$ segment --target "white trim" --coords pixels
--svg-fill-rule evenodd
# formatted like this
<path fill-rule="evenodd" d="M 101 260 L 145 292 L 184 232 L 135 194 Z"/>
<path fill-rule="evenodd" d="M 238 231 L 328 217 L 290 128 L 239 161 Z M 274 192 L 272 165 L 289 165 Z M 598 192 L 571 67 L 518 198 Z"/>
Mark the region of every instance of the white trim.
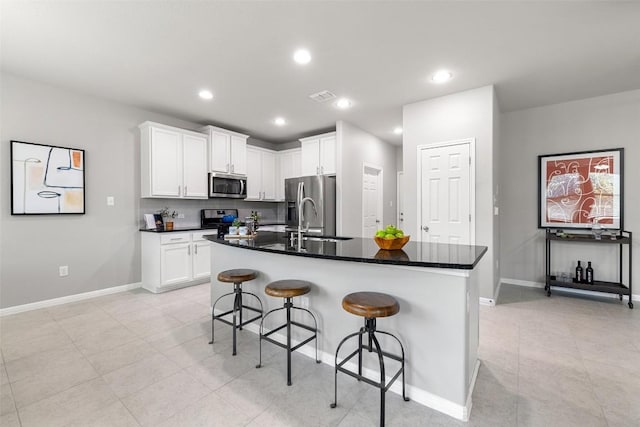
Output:
<path fill-rule="evenodd" d="M 0 317 L 39 309 L 93 298 L 97 297 L 126 291 L 143 287 L 142 286 L 142 282 L 128 284 L 84 293 L 82 293 L 46 300 L 0 309 Z"/>
<path fill-rule="evenodd" d="M 453 402 L 407 383 L 406 386 L 406 395 L 412 401 L 440 412 L 462 421 L 468 421 L 472 406 L 472 402 L 471 398 L 475 384 L 480 363 L 477 359 L 471 382 L 468 391 L 466 404 L 464 406 Z M 323 363 L 333 367 L 335 366 L 335 355 L 318 349 L 318 359 Z M 297 351 L 310 358 L 315 360 L 315 344 L 309 343 L 296 350 Z M 401 377 L 388 389 L 396 394 L 402 396 L 402 388 Z M 363 367 L 363 375 L 374 378 L 379 375 L 378 371 Z M 259 334 L 259 325 L 255 323 L 251 323 L 243 328 L 256 334 Z M 353 361 L 342 365 L 351 370 L 357 370 L 357 366 Z M 281 333 L 276 333 L 271 336 L 282 341 L 286 342 L 286 336 Z M 292 338 L 292 345 L 297 345 L 300 341 Z M 390 381 L 392 377 L 387 375 L 386 381 Z M 222 310 L 216 310 L 217 314 L 222 313 Z M 271 330 L 264 327 L 265 333 Z"/>
<path fill-rule="evenodd" d="M 471 215 L 470 232 L 470 240 L 469 245 L 475 245 L 476 223 L 476 175 L 475 171 L 476 165 L 475 147 L 476 143 L 476 139 L 472 137 L 456 140 L 446 141 L 429 144 L 422 144 L 417 146 L 417 170 L 417 192 L 416 196 L 417 204 L 417 211 L 416 222 L 417 232 L 416 236 L 421 236 L 421 213 L 422 204 L 421 200 L 422 190 L 422 184 L 421 150 L 435 148 L 439 148 L 447 146 L 469 144 L 469 150 L 470 161 L 469 172 L 469 191 L 470 195 L 469 200 L 469 211 Z"/>
<path fill-rule="evenodd" d="M 464 407 L 463 408 L 463 415 L 462 420 L 466 422 L 468 421 L 471 413 L 472 406 L 472 396 L 477 378 L 480 366 L 481 363 L 479 359 L 476 362 L 470 385 L 468 392 L 467 399 Z"/>
<path fill-rule="evenodd" d="M 494 293 L 493 298 L 489 298 L 481 297 L 479 298 L 479 302 L 481 305 L 490 306 L 495 306 L 499 295 L 500 289 L 502 282 L 500 281 L 499 280 L 498 285 L 496 290 Z"/>
<path fill-rule="evenodd" d="M 566 293 L 571 293 L 583 295 L 597 296 L 601 297 L 618 299 L 619 297 L 617 294 L 600 292 L 585 290 L 558 287 L 554 289 L 556 289 Z M 517 279 L 505 278 L 501 278 L 500 281 L 505 283 L 514 285 L 519 286 L 535 288 L 542 288 L 546 287 L 544 283 L 529 281 Z M 640 294 L 632 294 L 631 299 L 633 301 L 640 301 Z"/>
<path fill-rule="evenodd" d="M 494 306 L 496 305 L 495 300 L 494 298 L 490 298 L 480 297 L 479 300 L 480 305 L 490 306 Z"/>
<path fill-rule="evenodd" d="M 376 211 L 380 216 L 378 226 L 384 228 L 384 217 L 383 194 L 384 179 L 383 178 L 383 169 L 381 166 L 365 162 L 362 163 L 361 189 L 361 219 L 362 223 L 361 227 L 362 237 L 366 237 L 364 227 L 364 211 L 365 207 L 364 198 L 364 178 L 366 170 L 369 169 L 377 171 L 376 177 L 377 181 L 377 190 Z"/>
<path fill-rule="evenodd" d="M 396 222 L 399 228 L 404 229 L 404 217 L 403 213 L 404 203 L 404 197 L 406 197 L 406 193 L 400 184 L 404 179 L 404 171 L 397 171 L 396 188 Z M 402 197 L 400 196 L 402 193 Z"/>

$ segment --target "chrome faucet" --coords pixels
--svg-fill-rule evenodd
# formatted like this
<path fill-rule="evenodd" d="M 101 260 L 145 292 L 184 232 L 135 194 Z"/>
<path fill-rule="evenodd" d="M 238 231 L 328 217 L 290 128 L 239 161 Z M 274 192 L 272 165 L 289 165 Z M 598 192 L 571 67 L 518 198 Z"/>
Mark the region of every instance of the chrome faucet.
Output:
<path fill-rule="evenodd" d="M 302 231 L 302 225 L 304 221 L 304 205 L 306 202 L 310 202 L 313 208 L 314 213 L 317 218 L 317 211 L 315 201 L 310 197 L 303 197 L 299 205 L 298 224 L 298 232 L 301 233 Z M 308 222 L 307 225 L 307 229 L 304 231 L 308 231 Z"/>

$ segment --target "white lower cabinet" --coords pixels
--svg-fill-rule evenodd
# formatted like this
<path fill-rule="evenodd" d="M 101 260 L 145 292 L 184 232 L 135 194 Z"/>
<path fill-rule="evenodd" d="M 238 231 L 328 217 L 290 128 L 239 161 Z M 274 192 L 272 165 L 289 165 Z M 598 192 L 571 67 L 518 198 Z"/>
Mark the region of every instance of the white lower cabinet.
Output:
<path fill-rule="evenodd" d="M 212 231 L 198 231 L 196 232 L 170 232 L 164 233 L 142 232 L 142 278 L 143 288 L 155 293 L 206 282 L 210 279 L 210 243 L 201 236 L 212 233 Z"/>

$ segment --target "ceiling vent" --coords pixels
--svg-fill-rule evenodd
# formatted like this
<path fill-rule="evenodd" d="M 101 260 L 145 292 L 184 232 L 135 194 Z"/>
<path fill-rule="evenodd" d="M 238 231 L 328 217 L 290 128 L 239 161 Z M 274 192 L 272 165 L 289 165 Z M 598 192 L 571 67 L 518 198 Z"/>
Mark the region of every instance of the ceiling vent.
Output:
<path fill-rule="evenodd" d="M 336 95 L 331 92 L 327 90 L 324 90 L 319 92 L 309 95 L 309 98 L 319 103 L 322 103 L 327 101 L 332 100 L 337 98 Z"/>

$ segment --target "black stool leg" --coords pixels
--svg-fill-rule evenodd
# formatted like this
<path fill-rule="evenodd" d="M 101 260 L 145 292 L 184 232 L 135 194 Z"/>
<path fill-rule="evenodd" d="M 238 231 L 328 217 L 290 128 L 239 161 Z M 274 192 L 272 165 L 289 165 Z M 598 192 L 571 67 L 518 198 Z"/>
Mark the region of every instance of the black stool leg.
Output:
<path fill-rule="evenodd" d="M 287 338 L 287 385 L 291 387 L 291 326 L 291 314 L 290 310 L 292 305 L 291 298 L 286 298 L 285 301 L 286 312 Z"/>
<path fill-rule="evenodd" d="M 238 306 L 239 312 L 239 329 L 243 331 L 243 322 L 242 303 L 243 305 L 242 298 L 242 283 L 238 283 L 238 288 L 239 302 Z"/>
<path fill-rule="evenodd" d="M 232 354 L 234 357 L 237 353 L 236 349 L 237 345 L 236 328 L 237 330 L 237 312 L 240 311 L 240 322 L 242 322 L 242 310 L 241 287 L 241 283 L 234 283 L 234 289 L 235 295 L 234 300 L 233 315 L 232 313 L 233 319 L 233 323 L 232 327 L 233 329 L 232 333 L 233 339 L 233 345 Z"/>

